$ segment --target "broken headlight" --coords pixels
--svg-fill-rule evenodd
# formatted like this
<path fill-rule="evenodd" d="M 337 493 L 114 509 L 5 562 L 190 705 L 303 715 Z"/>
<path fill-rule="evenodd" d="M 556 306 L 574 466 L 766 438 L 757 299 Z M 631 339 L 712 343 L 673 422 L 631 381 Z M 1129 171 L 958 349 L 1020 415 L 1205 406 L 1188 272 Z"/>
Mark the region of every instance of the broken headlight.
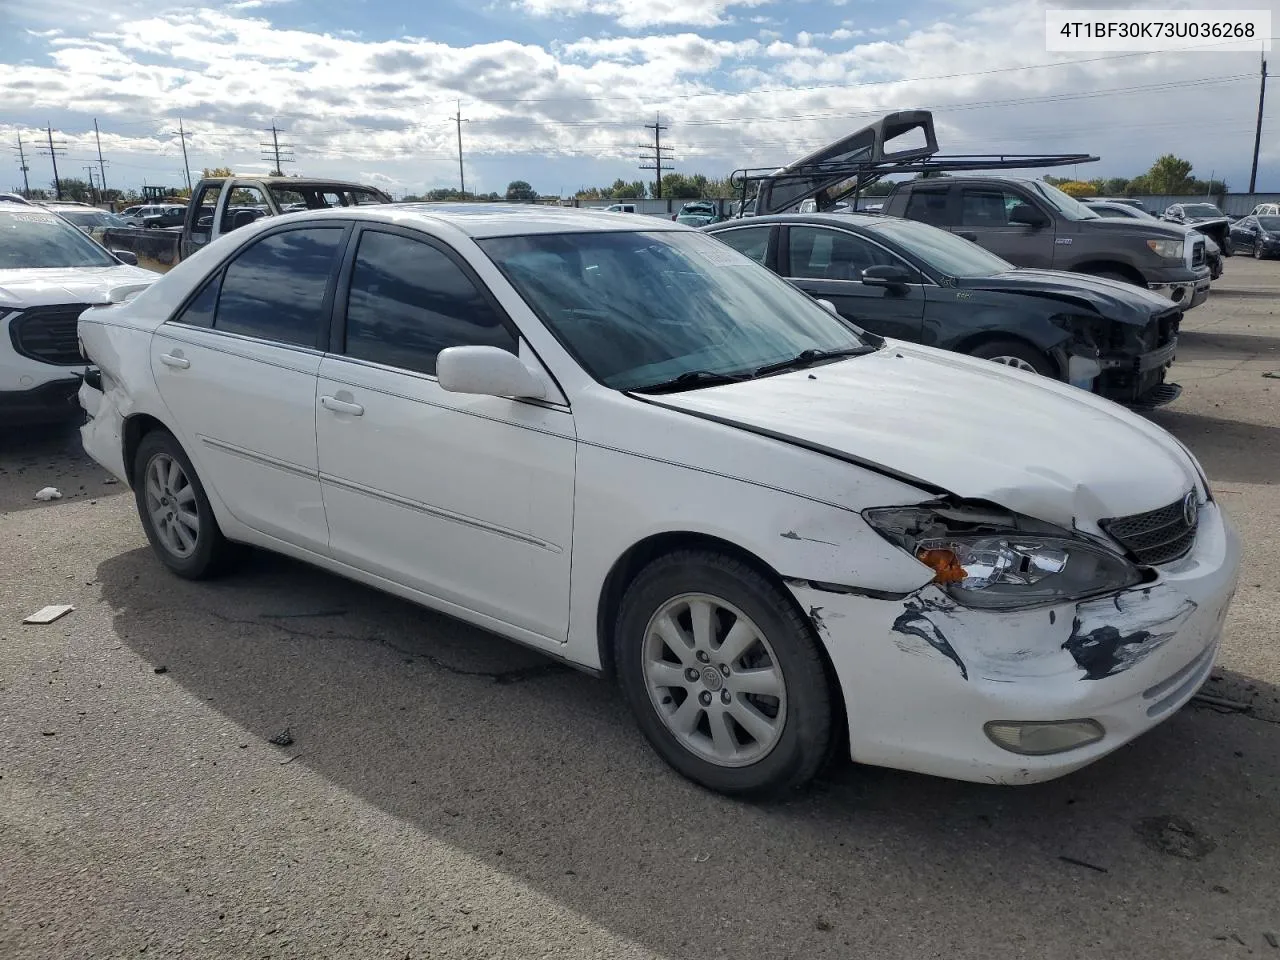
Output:
<path fill-rule="evenodd" d="M 1013 608 L 1068 601 L 1119 590 L 1141 582 L 1142 574 L 1132 563 L 1113 551 L 1049 524 L 983 506 L 939 504 L 864 510 L 863 517 L 877 532 L 935 571 L 934 580 L 957 602 L 975 608 Z"/>

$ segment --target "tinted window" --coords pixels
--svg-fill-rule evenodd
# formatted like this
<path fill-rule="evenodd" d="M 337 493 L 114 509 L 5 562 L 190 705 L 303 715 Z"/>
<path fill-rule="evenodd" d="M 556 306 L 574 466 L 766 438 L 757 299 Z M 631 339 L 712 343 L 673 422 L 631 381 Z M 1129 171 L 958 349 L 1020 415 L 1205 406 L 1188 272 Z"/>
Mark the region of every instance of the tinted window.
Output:
<path fill-rule="evenodd" d="M 207 282 L 201 291 L 189 303 L 179 316 L 174 318 L 174 322 L 195 326 L 208 328 L 213 326 L 215 312 L 218 300 L 219 284 L 221 277 L 221 271 Z"/>
<path fill-rule="evenodd" d="M 1009 214 L 1015 206 L 1029 203 L 1020 194 L 1006 189 L 982 187 L 967 187 L 961 189 L 961 210 L 960 223 L 964 226 L 991 227 L 1000 227 L 1009 225 Z"/>
<path fill-rule="evenodd" d="M 728 230 L 713 235 L 718 239 L 744 255 L 760 263 L 764 263 L 767 253 L 768 242 L 771 228 L 766 226 Z"/>
<path fill-rule="evenodd" d="M 947 221 L 947 192 L 943 190 L 914 190 L 909 194 L 904 216 L 908 219 L 915 220 L 934 225 L 945 225 Z"/>
<path fill-rule="evenodd" d="M 810 227 L 791 227 L 790 232 L 790 276 L 795 278 L 856 281 L 861 279 L 862 271 L 871 266 L 888 265 L 910 268 L 903 261 L 882 248 L 859 237 L 843 231 Z"/>
<path fill-rule="evenodd" d="M 258 187 L 239 187 L 234 190 L 223 213 L 220 230 L 224 233 L 237 229 L 248 224 L 261 217 L 270 215 L 265 195 Z"/>
<path fill-rule="evenodd" d="M 451 259 L 431 245 L 394 234 L 366 231 L 362 236 L 353 269 L 346 316 L 346 352 L 348 356 L 433 375 L 437 353 L 449 346 L 489 345 L 517 353 L 517 340 L 503 325 L 499 316 L 473 283 Z"/>
<path fill-rule="evenodd" d="M 270 235 L 253 243 L 228 266 L 222 283 L 215 326 L 220 330 L 301 346 L 315 347 L 322 321 L 321 308 L 344 230 L 339 227 L 294 230 Z"/>
<path fill-rule="evenodd" d="M 1259 216 L 1256 222 L 1263 230 L 1271 232 L 1274 231 L 1280 231 L 1280 217 L 1272 216 Z"/>

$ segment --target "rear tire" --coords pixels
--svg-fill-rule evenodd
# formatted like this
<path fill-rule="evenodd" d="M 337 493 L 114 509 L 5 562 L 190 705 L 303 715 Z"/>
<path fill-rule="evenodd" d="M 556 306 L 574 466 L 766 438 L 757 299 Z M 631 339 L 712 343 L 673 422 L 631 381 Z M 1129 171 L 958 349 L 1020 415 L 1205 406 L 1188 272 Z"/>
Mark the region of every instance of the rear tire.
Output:
<path fill-rule="evenodd" d="M 1255 259 L 1260 260 L 1264 259 L 1261 245 L 1255 241 L 1253 248 L 1253 255 Z"/>
<path fill-rule="evenodd" d="M 166 430 L 156 429 L 144 436 L 135 454 L 132 478 L 136 503 L 143 528 L 157 556 L 164 565 L 181 577 L 194 580 L 210 578 L 226 571 L 238 554 L 238 548 L 225 539 L 216 521 L 206 493 L 189 459 L 175 437 Z"/>
<path fill-rule="evenodd" d="M 1056 379 L 1057 375 L 1053 365 L 1047 356 L 1024 342 L 1011 339 L 1002 339 L 983 343 L 969 351 L 969 355 Z"/>
<path fill-rule="evenodd" d="M 661 757 L 685 777 L 714 791 L 730 795 L 773 796 L 793 791 L 808 783 L 827 758 L 833 724 L 832 696 L 818 639 L 792 599 L 751 566 L 713 551 L 681 550 L 651 562 L 630 584 L 621 603 L 614 639 L 618 679 L 639 728 Z"/>

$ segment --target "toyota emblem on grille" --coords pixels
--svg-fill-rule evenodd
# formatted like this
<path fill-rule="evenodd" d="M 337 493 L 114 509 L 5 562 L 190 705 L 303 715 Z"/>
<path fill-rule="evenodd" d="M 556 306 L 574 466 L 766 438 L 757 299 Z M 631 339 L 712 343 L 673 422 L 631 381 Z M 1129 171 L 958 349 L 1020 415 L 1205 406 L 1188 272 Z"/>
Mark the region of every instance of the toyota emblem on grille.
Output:
<path fill-rule="evenodd" d="M 1188 528 L 1192 528 L 1196 526 L 1198 514 L 1198 506 L 1196 496 L 1194 490 L 1185 495 L 1182 505 L 1184 522 Z"/>

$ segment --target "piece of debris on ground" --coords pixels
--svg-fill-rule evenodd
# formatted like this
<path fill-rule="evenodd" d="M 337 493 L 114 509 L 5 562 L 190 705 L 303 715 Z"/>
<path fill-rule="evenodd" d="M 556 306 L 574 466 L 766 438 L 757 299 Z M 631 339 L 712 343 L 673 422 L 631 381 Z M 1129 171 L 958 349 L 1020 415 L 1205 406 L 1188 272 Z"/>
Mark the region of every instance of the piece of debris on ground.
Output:
<path fill-rule="evenodd" d="M 54 605 L 47 605 L 24 619 L 23 623 L 40 625 L 52 623 L 74 610 L 75 606 L 68 604 L 56 604 Z"/>
<path fill-rule="evenodd" d="M 267 741 L 274 745 L 284 747 L 292 746 L 295 741 L 290 728 L 286 728 L 281 732 Z"/>
<path fill-rule="evenodd" d="M 63 498 L 61 493 L 56 487 L 46 487 L 41 489 L 35 494 L 33 499 L 40 501 L 50 501 Z"/>

